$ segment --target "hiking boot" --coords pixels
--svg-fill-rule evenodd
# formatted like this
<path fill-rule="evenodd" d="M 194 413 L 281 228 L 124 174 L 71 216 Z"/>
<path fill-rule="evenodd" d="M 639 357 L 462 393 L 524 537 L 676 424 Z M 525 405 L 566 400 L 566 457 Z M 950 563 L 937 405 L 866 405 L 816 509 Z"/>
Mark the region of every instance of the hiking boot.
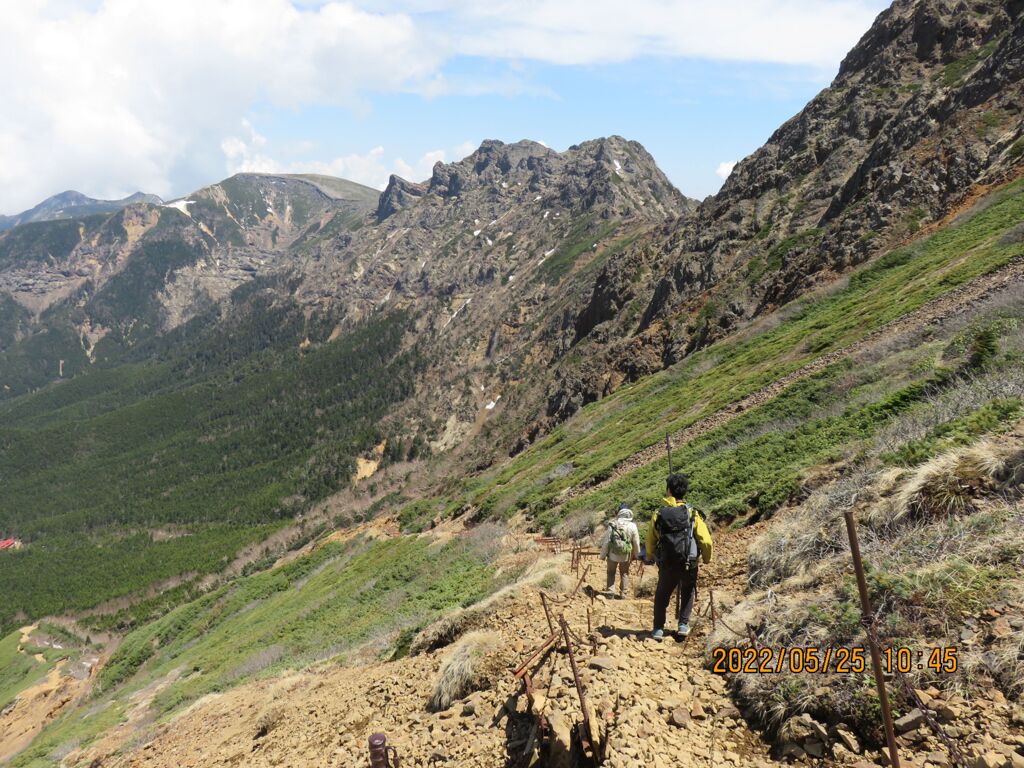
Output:
<path fill-rule="evenodd" d="M 687 637 L 690 633 L 690 626 L 686 623 L 680 623 L 677 630 L 677 635 L 680 637 Z"/>
<path fill-rule="evenodd" d="M 660 628 L 659 629 L 655 629 L 652 633 L 651 637 L 655 640 L 660 641 L 664 639 L 664 630 Z"/>

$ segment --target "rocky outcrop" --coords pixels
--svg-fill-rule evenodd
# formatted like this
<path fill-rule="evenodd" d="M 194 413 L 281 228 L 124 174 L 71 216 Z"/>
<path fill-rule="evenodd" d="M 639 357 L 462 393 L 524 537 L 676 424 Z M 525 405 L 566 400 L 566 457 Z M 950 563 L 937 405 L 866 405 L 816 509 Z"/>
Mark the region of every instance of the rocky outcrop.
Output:
<path fill-rule="evenodd" d="M 378 223 L 382 222 L 387 218 L 398 211 L 408 207 L 418 201 L 427 190 L 426 185 L 409 182 L 395 175 L 391 175 L 387 186 L 380 197 L 376 213 Z"/>

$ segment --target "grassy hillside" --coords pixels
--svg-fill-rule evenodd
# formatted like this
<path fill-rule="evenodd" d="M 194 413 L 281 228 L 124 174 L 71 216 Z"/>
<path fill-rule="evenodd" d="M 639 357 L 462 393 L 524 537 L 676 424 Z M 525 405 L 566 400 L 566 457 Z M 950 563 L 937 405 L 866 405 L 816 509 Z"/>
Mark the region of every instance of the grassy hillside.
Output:
<path fill-rule="evenodd" d="M 311 183 L 326 194 L 333 198 L 361 204 L 368 209 L 376 208 L 380 195 L 380 190 L 341 178 L 318 174 L 295 174 L 294 177 Z"/>
<path fill-rule="evenodd" d="M 243 578 L 181 606 L 127 636 L 100 675 L 93 699 L 83 709 L 56 720 L 28 749 L 11 762 L 11 766 L 46 766 L 64 745 L 87 743 L 103 730 L 127 719 L 133 704 L 143 696 L 153 696 L 153 718 L 162 718 L 206 694 L 226 689 L 252 679 L 324 660 L 343 664 L 349 652 L 370 644 L 369 656 L 401 653 L 403 640 L 447 610 L 475 602 L 518 574 L 506 571 L 498 579 L 491 564 L 495 530 L 489 529 L 488 534 L 437 545 L 427 538 L 403 537 L 391 539 L 354 538 L 344 542 L 326 542 L 312 553 L 280 567 Z M 399 646 L 392 644 L 398 632 Z"/>
<path fill-rule="evenodd" d="M 504 466 L 465 481 L 454 491 L 423 507 L 449 515 L 469 504 L 485 516 L 507 517 L 522 510 L 543 525 L 553 525 L 552 508 L 558 506 L 558 519 L 578 509 L 609 509 L 614 502 L 649 494 L 666 467 L 657 465 L 635 471 L 616 483 L 559 507 L 560 493 L 571 487 L 601 482 L 625 458 L 673 432 L 723 408 L 822 355 L 862 339 L 878 327 L 967 282 L 1024 255 L 1017 226 L 1024 216 L 1024 183 L 1019 182 L 995 193 L 940 231 L 884 255 L 825 293 L 799 300 L 737 336 L 698 353 L 670 369 L 623 388 L 592 405 Z M 744 452 L 710 462 L 703 477 L 715 477 L 714 485 L 695 487 L 695 499 L 714 515 L 727 518 L 750 511 L 768 515 L 793 493 L 796 473 L 848 440 L 865 437 L 921 397 L 941 371 L 926 371 L 907 382 L 906 392 L 892 392 L 857 411 L 834 416 L 825 424 L 804 427 L 788 435 L 768 434 L 754 457 Z M 811 416 L 818 398 L 845 403 L 846 389 L 828 394 L 828 382 L 843 375 L 838 367 L 806 383 L 771 408 L 781 412 L 790 407 Z M 737 430 L 756 429 L 756 421 L 778 418 L 764 411 L 707 438 L 711 446 Z M 754 459 L 759 474 L 749 477 L 746 463 Z M 688 446 L 687 460 L 703 451 L 697 446 Z M 406 515 L 408 524 L 417 525 L 416 515 Z M 819 434 L 819 426 L 834 432 Z M 752 497 L 755 486 L 764 490 Z"/>
<path fill-rule="evenodd" d="M 7 707 L 19 692 L 45 675 L 48 665 L 35 659 L 31 654 L 19 652 L 21 632 L 14 631 L 0 639 L 0 711 Z"/>

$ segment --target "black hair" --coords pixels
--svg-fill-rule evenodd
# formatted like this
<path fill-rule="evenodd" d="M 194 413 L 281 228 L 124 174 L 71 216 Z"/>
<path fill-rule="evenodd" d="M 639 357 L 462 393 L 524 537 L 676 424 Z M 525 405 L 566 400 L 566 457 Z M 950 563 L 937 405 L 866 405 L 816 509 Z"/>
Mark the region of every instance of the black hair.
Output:
<path fill-rule="evenodd" d="M 687 475 L 680 472 L 670 474 L 667 480 L 667 488 L 672 497 L 678 499 L 682 499 L 687 493 L 689 485 L 689 481 Z"/>

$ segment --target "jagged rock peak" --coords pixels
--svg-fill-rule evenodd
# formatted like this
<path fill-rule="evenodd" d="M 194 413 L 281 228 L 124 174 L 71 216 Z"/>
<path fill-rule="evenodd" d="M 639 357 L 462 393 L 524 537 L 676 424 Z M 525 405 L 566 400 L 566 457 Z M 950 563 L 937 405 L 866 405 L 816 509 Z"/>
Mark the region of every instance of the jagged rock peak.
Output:
<path fill-rule="evenodd" d="M 407 207 L 421 198 L 428 190 L 428 185 L 424 183 L 416 183 L 408 181 L 396 175 L 392 174 L 386 187 L 380 196 L 376 213 L 377 221 L 381 222 L 398 211 Z"/>
<path fill-rule="evenodd" d="M 1012 18 L 1020 15 L 1024 1 L 1001 2 L 994 0 L 898 0 L 881 12 L 872 26 L 842 61 L 836 82 L 851 74 L 871 68 L 889 72 L 898 60 L 906 62 L 913 58 L 922 64 L 947 64 L 1002 33 Z"/>
<path fill-rule="evenodd" d="M 430 180 L 417 184 L 393 175 L 380 199 L 377 215 L 379 222 L 427 194 L 445 198 L 453 198 L 471 190 L 517 183 L 532 189 L 540 189 L 545 182 L 555 181 L 569 197 L 574 190 L 585 205 L 595 186 L 606 186 L 628 174 L 650 186 L 671 211 L 685 211 L 694 204 L 677 191 L 658 167 L 652 156 L 637 142 L 612 136 L 588 141 L 559 152 L 541 143 L 528 140 L 507 143 L 497 140 L 485 140 L 473 153 L 454 163 L 435 163 Z M 610 191 L 604 190 L 603 197 L 610 197 Z"/>

